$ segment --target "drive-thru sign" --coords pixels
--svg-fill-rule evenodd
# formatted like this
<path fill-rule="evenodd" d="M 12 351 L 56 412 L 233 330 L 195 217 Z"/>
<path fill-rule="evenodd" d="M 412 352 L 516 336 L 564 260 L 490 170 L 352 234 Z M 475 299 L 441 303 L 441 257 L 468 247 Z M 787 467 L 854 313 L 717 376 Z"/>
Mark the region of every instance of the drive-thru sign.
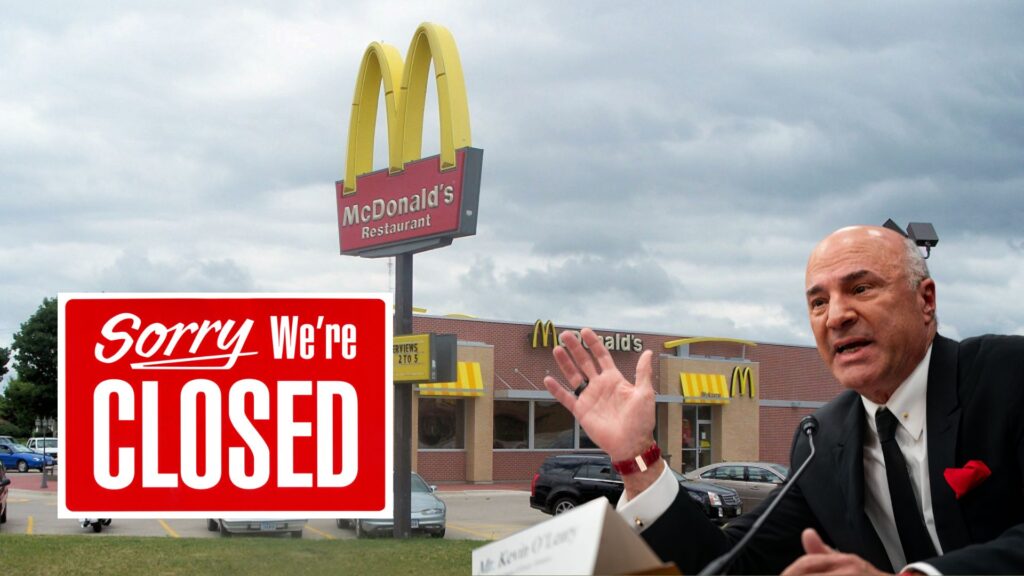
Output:
<path fill-rule="evenodd" d="M 60 422 L 59 517 L 302 517 L 392 517 L 392 303 L 390 295 L 174 294 L 61 294 L 59 305 L 59 418 Z"/>

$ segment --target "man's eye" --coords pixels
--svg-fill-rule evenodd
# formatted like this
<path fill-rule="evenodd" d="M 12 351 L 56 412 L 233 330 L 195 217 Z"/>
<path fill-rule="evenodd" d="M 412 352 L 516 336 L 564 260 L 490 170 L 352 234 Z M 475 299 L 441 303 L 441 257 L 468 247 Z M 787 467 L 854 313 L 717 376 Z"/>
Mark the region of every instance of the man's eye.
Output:
<path fill-rule="evenodd" d="M 861 284 L 863 285 L 858 285 L 854 288 L 853 292 L 856 294 L 860 294 L 864 293 L 869 290 L 870 286 L 869 285 L 865 285 Z"/>
<path fill-rule="evenodd" d="M 819 308 L 825 304 L 825 303 L 824 299 L 815 299 L 810 302 L 810 307 L 813 309 Z"/>

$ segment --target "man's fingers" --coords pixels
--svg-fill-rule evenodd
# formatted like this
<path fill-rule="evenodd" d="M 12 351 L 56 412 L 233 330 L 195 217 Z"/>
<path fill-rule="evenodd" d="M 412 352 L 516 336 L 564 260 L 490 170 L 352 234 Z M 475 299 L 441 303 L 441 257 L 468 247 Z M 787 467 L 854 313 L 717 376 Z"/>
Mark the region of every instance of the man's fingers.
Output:
<path fill-rule="evenodd" d="M 578 386 L 584 377 L 570 356 L 565 347 L 557 346 L 553 351 L 553 356 L 560 370 L 565 377 L 570 386 Z"/>
<path fill-rule="evenodd" d="M 637 363 L 636 370 L 636 387 L 644 391 L 649 388 L 653 393 L 652 374 L 652 352 L 646 349 L 641 355 Z"/>
<path fill-rule="evenodd" d="M 802 544 L 806 554 L 831 554 L 836 552 L 825 543 L 814 529 L 808 528 L 802 532 L 801 536 Z"/>
<path fill-rule="evenodd" d="M 801 533 L 801 539 L 803 547 L 806 553 L 791 564 L 782 572 L 782 576 L 797 576 L 807 574 L 866 574 L 877 575 L 881 574 L 877 569 L 864 559 L 853 554 L 842 553 L 833 549 L 826 544 L 815 530 L 808 528 Z"/>
<path fill-rule="evenodd" d="M 543 382 L 545 386 L 555 399 L 561 403 L 568 410 L 575 415 L 575 410 L 576 398 L 572 393 L 568 391 L 554 378 L 550 376 L 545 376 Z"/>
<path fill-rule="evenodd" d="M 782 572 L 781 576 L 798 576 L 808 574 L 819 575 L 833 573 L 842 573 L 851 574 L 858 573 L 854 562 L 857 557 L 845 558 L 849 555 L 829 555 L 815 554 L 813 555 L 804 555 L 791 564 Z"/>
<path fill-rule="evenodd" d="M 883 574 L 868 562 L 857 556 L 850 554 L 836 553 L 832 554 L 820 554 L 804 555 L 791 564 L 782 572 L 782 576 L 799 576 L 807 574 L 821 575 L 830 574 L 853 574 L 879 576 Z"/>
<path fill-rule="evenodd" d="M 562 332 L 561 339 L 563 346 L 584 376 L 591 380 L 597 377 L 598 373 L 590 354 L 582 345 L 575 335 L 569 332 Z"/>
<path fill-rule="evenodd" d="M 589 328 L 585 328 L 581 330 L 581 336 L 600 366 L 602 370 L 616 370 L 617 368 L 610 354 L 604 344 L 603 339 L 598 336 Z"/>
<path fill-rule="evenodd" d="M 799 576 L 807 574 L 824 574 L 838 570 L 836 559 L 829 555 L 819 555 L 806 555 L 802 556 L 792 563 L 782 572 L 781 576 Z"/>

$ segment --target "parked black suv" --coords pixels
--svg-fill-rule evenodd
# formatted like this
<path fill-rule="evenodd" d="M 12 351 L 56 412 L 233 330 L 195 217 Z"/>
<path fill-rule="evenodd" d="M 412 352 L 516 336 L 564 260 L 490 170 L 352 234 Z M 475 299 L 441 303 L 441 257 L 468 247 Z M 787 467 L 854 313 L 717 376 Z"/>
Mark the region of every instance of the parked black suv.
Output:
<path fill-rule="evenodd" d="M 620 476 L 611 466 L 610 458 L 604 454 L 573 454 L 548 457 L 534 477 L 531 487 L 530 506 L 549 514 L 556 515 L 604 495 L 615 506 L 623 490 L 623 484 Z M 704 482 L 690 481 L 675 473 L 680 485 L 703 510 L 710 520 L 723 522 L 742 514 L 741 499 L 735 490 Z"/>

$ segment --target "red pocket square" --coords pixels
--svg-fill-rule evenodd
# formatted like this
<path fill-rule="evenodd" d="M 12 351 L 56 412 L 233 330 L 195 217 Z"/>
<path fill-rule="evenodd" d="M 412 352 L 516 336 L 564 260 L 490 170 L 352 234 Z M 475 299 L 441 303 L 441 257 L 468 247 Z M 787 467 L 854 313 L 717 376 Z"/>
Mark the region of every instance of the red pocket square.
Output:
<path fill-rule="evenodd" d="M 971 460 L 962 468 L 947 468 L 944 473 L 944 477 L 955 493 L 958 499 L 980 484 L 991 475 L 991 471 L 985 463 L 979 460 Z"/>

